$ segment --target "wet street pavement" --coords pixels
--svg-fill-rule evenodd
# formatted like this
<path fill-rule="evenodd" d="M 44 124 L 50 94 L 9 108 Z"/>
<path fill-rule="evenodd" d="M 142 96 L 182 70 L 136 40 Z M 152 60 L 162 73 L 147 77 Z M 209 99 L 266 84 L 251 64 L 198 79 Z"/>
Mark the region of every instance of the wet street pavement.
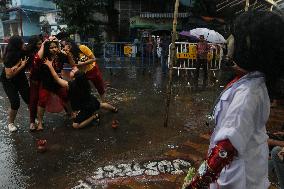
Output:
<path fill-rule="evenodd" d="M 169 123 L 167 128 L 163 127 L 165 108 L 165 100 L 167 77 L 161 73 L 160 67 L 143 70 L 130 67 L 131 68 L 113 70 L 111 75 L 109 70 L 103 70 L 105 80 L 108 84 L 106 100 L 119 108 L 119 112 L 116 114 L 100 110 L 100 124 L 94 123 L 86 128 L 79 130 L 71 129 L 71 122 L 65 117 L 65 113 L 54 114 L 46 113 L 44 120 L 44 131 L 32 133 L 28 130 L 29 126 L 28 108 L 23 102 L 16 120 L 19 129 L 17 133 L 9 134 L 7 127 L 7 110 L 9 103 L 1 86 L 0 94 L 0 188 L 32 188 L 36 189 L 43 188 L 77 188 L 138 189 L 142 188 L 153 189 L 171 189 L 180 188 L 186 170 L 191 166 L 197 165 L 201 159 L 205 156 L 208 145 L 207 129 L 205 125 L 206 117 L 220 89 L 218 85 L 197 90 L 193 90 L 186 74 L 179 77 L 175 75 L 173 85 L 173 92 L 169 117 Z M 47 139 L 47 150 L 44 154 L 36 151 L 36 139 Z M 279 125 L 284 117 L 284 109 L 275 109 L 277 115 L 283 115 L 279 117 L 274 117 L 271 125 Z M 119 125 L 115 130 L 111 125 L 113 120 L 119 120 Z"/>

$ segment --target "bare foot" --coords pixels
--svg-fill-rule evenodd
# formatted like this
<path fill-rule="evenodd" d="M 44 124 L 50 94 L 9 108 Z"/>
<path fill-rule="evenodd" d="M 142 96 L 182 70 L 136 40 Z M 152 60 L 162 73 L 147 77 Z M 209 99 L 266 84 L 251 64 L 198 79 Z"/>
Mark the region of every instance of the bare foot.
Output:
<path fill-rule="evenodd" d="M 30 130 L 31 132 L 35 131 L 37 127 L 35 123 L 30 123 Z"/>
<path fill-rule="evenodd" d="M 35 130 L 40 131 L 44 130 L 43 129 L 42 123 L 41 125 L 39 122 L 37 129 Z"/>

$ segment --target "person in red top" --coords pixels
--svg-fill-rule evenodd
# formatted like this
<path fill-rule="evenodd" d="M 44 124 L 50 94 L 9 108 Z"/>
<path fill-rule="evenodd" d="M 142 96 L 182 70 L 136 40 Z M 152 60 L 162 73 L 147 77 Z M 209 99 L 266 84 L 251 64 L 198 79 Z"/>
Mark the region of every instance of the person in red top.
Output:
<path fill-rule="evenodd" d="M 207 57 L 209 49 L 209 45 L 208 44 L 205 40 L 203 35 L 200 35 L 200 40 L 197 45 L 197 61 L 195 74 L 194 78 L 195 80 L 195 84 L 196 88 L 198 86 L 198 82 L 199 74 L 200 67 L 202 67 L 204 73 L 203 82 L 203 86 L 206 86 L 207 84 L 208 73 L 207 72 Z"/>
<path fill-rule="evenodd" d="M 34 131 L 36 129 L 35 120 L 37 113 L 37 107 L 39 96 L 40 77 L 39 68 L 40 68 L 41 60 L 38 54 L 38 52 L 40 49 L 42 45 L 42 41 L 40 37 L 38 35 L 34 35 L 29 39 L 27 47 L 27 51 L 29 59 L 28 62 L 28 70 L 30 71 L 30 75 L 29 79 L 30 83 L 30 99 L 29 104 L 30 118 L 30 131 Z"/>

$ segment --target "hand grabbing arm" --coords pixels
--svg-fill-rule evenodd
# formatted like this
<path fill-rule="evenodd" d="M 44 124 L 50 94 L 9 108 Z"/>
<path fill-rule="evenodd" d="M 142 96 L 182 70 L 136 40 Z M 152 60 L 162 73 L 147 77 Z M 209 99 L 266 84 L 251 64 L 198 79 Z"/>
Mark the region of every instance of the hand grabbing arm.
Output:
<path fill-rule="evenodd" d="M 51 61 L 47 59 L 46 59 L 44 63 L 49 69 L 53 77 L 58 84 L 63 87 L 68 87 L 68 82 L 60 78 L 54 69 L 52 65 L 52 61 Z"/>
<path fill-rule="evenodd" d="M 5 67 L 6 78 L 9 79 L 10 79 L 16 76 L 25 66 L 26 65 L 29 58 L 28 57 L 24 57 L 26 58 L 20 59 L 20 60 L 16 65 L 11 68 L 7 68 Z"/>

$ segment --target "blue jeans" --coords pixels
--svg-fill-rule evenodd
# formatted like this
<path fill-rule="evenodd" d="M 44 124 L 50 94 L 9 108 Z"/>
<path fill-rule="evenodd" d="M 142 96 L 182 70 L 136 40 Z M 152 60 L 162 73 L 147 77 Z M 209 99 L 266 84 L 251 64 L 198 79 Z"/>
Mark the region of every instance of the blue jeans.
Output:
<path fill-rule="evenodd" d="M 269 170 L 274 169 L 277 176 L 280 187 L 280 189 L 284 189 L 284 162 L 280 160 L 279 156 L 278 155 L 278 154 L 281 150 L 282 148 L 278 146 L 277 146 L 273 148 L 271 152 L 271 161 L 269 163 L 269 167 L 270 165 Z"/>

